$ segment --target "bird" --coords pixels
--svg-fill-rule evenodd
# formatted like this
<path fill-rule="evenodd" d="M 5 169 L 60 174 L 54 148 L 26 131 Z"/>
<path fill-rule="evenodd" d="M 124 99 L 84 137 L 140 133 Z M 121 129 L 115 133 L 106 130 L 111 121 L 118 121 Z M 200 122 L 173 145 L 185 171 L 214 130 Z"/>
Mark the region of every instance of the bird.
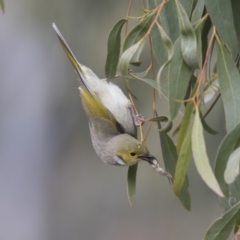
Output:
<path fill-rule="evenodd" d="M 96 153 L 104 163 L 117 166 L 131 166 L 142 160 L 148 162 L 156 171 L 162 175 L 170 177 L 171 176 L 168 172 L 161 168 L 157 160 L 149 151 L 145 142 L 139 141 L 137 138 L 137 127 L 140 123 L 138 117 L 134 114 L 133 106 L 131 102 L 117 85 L 106 79 L 101 79 L 89 68 L 79 63 L 60 32 L 55 23 L 53 23 L 53 27 L 62 46 L 75 71 L 80 84 L 79 90 L 82 103 L 84 109 L 88 120 L 91 138 L 93 147 Z"/>

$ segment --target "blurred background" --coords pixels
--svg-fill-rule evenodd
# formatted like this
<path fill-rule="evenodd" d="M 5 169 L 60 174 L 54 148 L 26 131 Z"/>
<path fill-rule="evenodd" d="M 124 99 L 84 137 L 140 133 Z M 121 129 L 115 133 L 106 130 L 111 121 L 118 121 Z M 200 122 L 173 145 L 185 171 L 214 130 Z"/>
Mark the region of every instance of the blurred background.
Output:
<path fill-rule="evenodd" d="M 0 13 L 0 240 L 142 240 L 201 239 L 212 221 L 219 217 L 222 211 L 218 204 L 218 199 L 205 185 L 197 174 L 194 164 L 191 164 L 189 173 L 192 202 L 192 212 L 187 212 L 173 193 L 167 179 L 160 176 L 146 163 L 139 164 L 135 205 L 131 209 L 126 194 L 126 180 L 127 168 L 107 166 L 98 159 L 91 145 L 87 121 L 79 99 L 78 84 L 73 69 L 64 53 L 52 28 L 52 22 L 55 22 L 80 62 L 93 69 L 98 76 L 104 78 L 104 69 L 107 51 L 107 37 L 114 24 L 120 19 L 125 17 L 128 1 L 98 0 L 74 0 L 70 1 L 54 0 L 23 0 L 19 1 L 5 0 L 6 13 Z M 207 122 L 221 133 L 217 136 L 206 135 L 210 159 L 214 160 L 216 149 L 224 133 L 223 110 L 220 102 L 207 119 Z M 144 84 L 135 82 L 131 84 L 139 99 L 138 110 L 147 117 L 151 116 L 152 90 Z M 148 146 L 152 153 L 162 162 L 159 137 L 154 126 L 148 138 Z M 158 100 L 159 114 L 168 115 L 166 108 L 167 103 L 163 98 Z M 131 15 L 141 15 L 141 3 L 136 1 Z M 121 85 L 121 80 L 115 79 L 116 83 Z M 148 61 L 149 56 L 143 57 Z"/>

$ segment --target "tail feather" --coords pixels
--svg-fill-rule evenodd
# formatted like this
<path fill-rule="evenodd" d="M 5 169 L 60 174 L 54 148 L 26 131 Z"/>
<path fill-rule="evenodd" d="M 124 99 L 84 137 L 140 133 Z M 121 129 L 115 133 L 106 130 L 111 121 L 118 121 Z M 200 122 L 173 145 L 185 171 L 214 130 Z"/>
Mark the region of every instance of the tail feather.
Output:
<path fill-rule="evenodd" d="M 52 25 L 62 46 L 67 56 L 74 68 L 77 74 L 77 76 L 80 82 L 81 87 L 84 88 L 89 91 L 88 87 L 86 85 L 86 81 L 84 76 L 83 71 L 80 64 L 77 60 L 67 43 L 61 33 L 57 27 L 55 23 L 52 24 Z"/>

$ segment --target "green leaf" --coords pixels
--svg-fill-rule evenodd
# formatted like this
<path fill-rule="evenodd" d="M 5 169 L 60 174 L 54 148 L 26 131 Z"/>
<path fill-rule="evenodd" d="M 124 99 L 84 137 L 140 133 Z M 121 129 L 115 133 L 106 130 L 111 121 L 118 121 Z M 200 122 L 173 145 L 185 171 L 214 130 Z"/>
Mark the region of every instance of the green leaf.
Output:
<path fill-rule="evenodd" d="M 184 184 L 186 177 L 189 164 L 191 155 L 191 140 L 192 126 L 189 126 L 188 129 L 187 133 L 185 137 L 182 145 L 180 150 L 177 162 L 176 167 L 174 178 L 173 188 L 176 195 L 179 195 Z"/>
<path fill-rule="evenodd" d="M 240 53 L 240 13 L 239 15 L 240 11 L 240 1 L 232 0 L 231 0 L 233 15 L 234 23 L 237 37 L 238 43 L 238 53 Z"/>
<path fill-rule="evenodd" d="M 233 14 L 231 5 L 231 1 L 221 0 L 205 0 L 206 7 L 209 14 L 212 22 L 215 26 L 219 35 L 223 42 L 227 45 L 230 50 L 232 55 L 232 59 L 235 59 L 238 52 L 238 46 L 235 28 L 234 27 Z"/>
<path fill-rule="evenodd" d="M 127 188 L 128 198 L 131 206 L 133 206 L 133 204 L 136 192 L 136 180 L 137 170 L 138 164 L 134 164 L 136 165 L 131 166 L 128 168 L 127 183 Z"/>
<path fill-rule="evenodd" d="M 159 95 L 161 92 L 161 83 L 162 75 L 163 71 L 166 67 L 171 61 L 173 56 L 173 47 L 172 43 L 170 39 L 166 34 L 163 28 L 158 24 L 157 24 L 161 37 L 162 40 L 164 44 L 167 54 L 167 59 L 164 63 L 160 68 L 157 75 L 157 82 L 159 90 Z"/>
<path fill-rule="evenodd" d="M 223 194 L 219 185 L 214 175 L 210 165 L 208 157 L 206 152 L 206 148 L 203 134 L 203 130 L 200 118 L 198 109 L 196 109 L 195 117 L 193 125 L 192 134 L 192 150 L 195 163 L 198 172 L 204 181 L 208 186 L 210 188 L 217 194 L 221 197 L 224 197 L 224 194 Z"/>
<path fill-rule="evenodd" d="M 224 179 L 224 172 L 226 168 L 227 162 L 231 153 L 232 153 L 235 148 L 235 145 L 238 140 L 240 136 L 240 120 L 239 122 L 232 131 L 227 134 L 223 139 L 218 149 L 218 150 L 215 162 L 215 174 L 218 181 L 225 195 L 228 195 L 228 187 Z"/>
<path fill-rule="evenodd" d="M 171 118 L 173 120 L 176 116 L 182 104 L 180 101 L 184 99 L 187 89 L 189 81 L 191 77 L 192 72 L 191 71 L 185 63 L 182 57 L 181 50 L 181 42 L 180 38 L 175 42 L 174 47 L 174 54 L 172 59 L 168 67 L 168 71 L 169 97 L 169 106 Z"/>
<path fill-rule="evenodd" d="M 202 30 L 207 19 L 209 18 L 208 15 L 205 15 L 204 17 L 200 19 L 196 22 L 193 25 L 193 26 L 197 40 L 197 57 L 200 68 L 202 68 L 202 63 L 203 59 L 202 54 L 203 49 L 202 48 Z"/>
<path fill-rule="evenodd" d="M 179 153 L 182 146 L 184 140 L 187 133 L 187 132 L 191 117 L 194 106 L 192 102 L 188 102 L 186 108 L 182 121 L 180 127 L 178 139 L 176 147 L 177 147 L 177 152 Z"/>
<path fill-rule="evenodd" d="M 196 37 L 195 32 L 189 19 L 187 14 L 181 4 L 178 0 L 176 0 L 177 11 L 178 13 L 180 30 L 181 42 L 181 49 L 184 61 L 185 61 L 188 66 L 194 69 L 199 68 L 199 66 L 197 54 L 197 41 Z"/>
<path fill-rule="evenodd" d="M 234 231 L 235 234 L 239 229 L 240 223 L 240 217 L 239 217 L 235 224 Z"/>
<path fill-rule="evenodd" d="M 111 79 L 115 77 L 117 71 L 117 67 L 120 53 L 121 41 L 121 32 L 122 28 L 126 21 L 126 19 L 123 19 L 118 22 L 115 25 L 111 31 L 108 38 L 108 45 L 107 43 L 108 48 L 107 61 L 106 59 L 105 71 L 106 77 L 109 79 Z"/>
<path fill-rule="evenodd" d="M 219 83 L 222 97 L 225 115 L 226 124 L 227 132 L 230 132 L 236 125 L 240 120 L 240 77 L 238 69 L 236 67 L 234 62 L 225 48 L 219 41 L 218 44 L 218 50 L 217 67 Z"/>
<path fill-rule="evenodd" d="M 167 61 L 167 51 L 166 49 L 160 33 L 159 30 L 158 26 L 155 25 L 152 29 L 151 34 L 152 44 L 153 48 L 153 52 L 156 59 L 159 65 L 165 64 L 163 63 Z"/>
<path fill-rule="evenodd" d="M 230 234 L 235 223 L 238 219 L 240 214 L 240 202 L 236 203 L 231 209 L 226 212 L 218 219 L 211 225 L 204 237 L 204 240 L 221 240 L 228 239 L 228 237 Z"/>
<path fill-rule="evenodd" d="M 132 58 L 137 51 L 139 51 L 139 49 L 142 49 L 142 45 L 144 44 L 144 40 L 142 40 L 133 45 L 124 52 L 120 58 L 118 67 L 120 72 L 122 76 L 126 77 L 128 74 L 129 65 L 132 59 Z"/>
<path fill-rule="evenodd" d="M 157 130 L 160 132 L 167 133 L 170 131 L 171 131 L 173 125 L 172 121 L 170 121 L 162 128 Z"/>
<path fill-rule="evenodd" d="M 150 27 L 154 19 L 155 15 L 156 14 L 150 14 L 135 27 L 130 31 L 125 40 L 123 46 L 123 50 L 124 52 L 132 46 L 139 42 L 143 42 L 143 40 L 148 36 L 146 35 L 149 30 Z"/>
<path fill-rule="evenodd" d="M 190 17 L 194 3 L 194 0 L 176 0 L 180 2 L 188 17 Z"/>
<path fill-rule="evenodd" d="M 191 20 L 193 23 L 197 21 L 202 17 L 204 9 L 205 4 L 204 0 L 198 0 L 196 5 L 193 11 L 192 15 Z"/>
<path fill-rule="evenodd" d="M 168 122 L 169 121 L 168 117 L 164 116 L 159 116 L 149 119 L 145 120 L 145 121 L 160 122 Z"/>
<path fill-rule="evenodd" d="M 226 183 L 229 184 L 233 183 L 238 175 L 239 175 L 239 171 L 240 153 L 240 147 L 239 147 L 233 151 L 230 156 L 228 160 L 226 168 L 224 174 L 224 178 Z"/>
<path fill-rule="evenodd" d="M 156 81 L 155 81 L 151 79 L 144 78 L 137 76 L 132 73 L 129 75 L 128 74 L 128 78 L 140 80 L 141 81 L 148 84 L 148 85 L 157 90 L 158 90 L 157 84 Z"/>
<path fill-rule="evenodd" d="M 151 0 L 146 0 L 146 7 L 148 10 L 152 10 L 158 6 L 161 2 L 161 0 L 153 0 L 155 1 Z"/>
<path fill-rule="evenodd" d="M 3 14 L 5 12 L 5 8 L 4 1 L 2 0 L 0 0 L 0 6 L 2 10 Z"/>
<path fill-rule="evenodd" d="M 179 28 L 179 22 L 177 13 L 177 9 L 176 5 L 175 0 L 170 0 L 165 4 L 164 5 L 160 15 L 160 21 L 161 25 L 164 29 L 166 32 L 166 33 L 170 38 L 173 44 L 179 36 L 180 33 Z"/>
<path fill-rule="evenodd" d="M 201 122 L 203 127 L 206 132 L 209 132 L 207 133 L 214 135 L 219 133 L 213 129 L 206 123 L 205 119 L 201 118 Z"/>
<path fill-rule="evenodd" d="M 160 137 L 162 152 L 163 157 L 166 168 L 173 177 L 175 174 L 175 170 L 177 162 L 177 157 L 178 159 L 176 148 L 172 140 L 168 135 L 167 133 L 160 132 Z M 178 194 L 179 199 L 185 208 L 190 211 L 191 207 L 191 202 L 190 195 L 188 189 L 188 182 L 186 177 L 185 180 L 185 181 L 183 186 L 179 195 Z M 161 127 L 159 123 L 158 127 L 161 128 Z"/>

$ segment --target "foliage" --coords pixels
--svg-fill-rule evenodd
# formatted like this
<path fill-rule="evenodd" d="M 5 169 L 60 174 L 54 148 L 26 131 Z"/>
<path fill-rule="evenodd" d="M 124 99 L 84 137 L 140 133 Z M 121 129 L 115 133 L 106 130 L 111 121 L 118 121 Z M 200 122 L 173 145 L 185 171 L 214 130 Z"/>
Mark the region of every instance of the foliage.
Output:
<path fill-rule="evenodd" d="M 240 5 L 238 1 L 214 0 L 147 0 L 142 2 L 142 15 L 138 17 L 129 16 L 133 0 L 130 0 L 126 17 L 116 23 L 109 36 L 108 43 L 108 54 L 105 69 L 107 78 L 112 79 L 117 73 L 121 75 L 125 81 L 131 99 L 132 92 L 129 87 L 128 80 L 133 79 L 146 83 L 153 88 L 153 114 L 152 120 L 154 124 L 158 124 L 160 141 L 165 167 L 174 177 L 170 180 L 173 186 L 173 191 L 188 211 L 191 207 L 190 194 L 188 190 L 189 184 L 187 174 L 189 163 L 192 155 L 199 174 L 208 187 L 227 202 L 232 199 L 236 200 L 232 205 L 228 204 L 224 215 L 213 223 L 208 230 L 204 239 L 227 239 L 235 224 L 236 240 L 240 232 L 238 228 L 240 211 L 238 199 L 239 191 L 232 191 L 233 187 L 239 176 L 240 146 L 240 86 L 239 63 L 240 41 L 240 21 L 239 17 Z M 218 133 L 208 125 L 205 119 L 220 98 L 222 99 L 224 110 L 226 126 L 226 135 L 219 146 L 213 171 L 207 153 L 207 147 L 205 143 L 204 130 L 213 135 Z M 142 72 L 133 72 L 129 70 L 131 64 L 138 67 L 141 63 L 141 53 L 147 43 L 150 47 L 150 56 L 149 68 Z M 131 205 L 134 201 L 136 182 L 137 166 L 129 168 L 128 177 L 128 194 Z M 169 117 L 158 117 L 155 108 L 158 101 L 157 94 L 168 99 Z M 180 126 L 176 127 L 173 121 L 179 113 L 183 114 Z M 169 133 L 170 129 L 175 126 L 174 134 L 178 136 L 175 144 Z M 130 20 L 137 21 L 135 26 L 128 32 L 128 24 Z M 121 46 L 121 28 L 125 28 L 124 40 Z M 162 129 L 160 122 L 168 120 L 167 127 Z M 210 108 L 206 109 L 205 102 L 211 102 Z M 154 71 L 157 67 L 158 73 L 154 77 Z M 217 53 L 217 59 L 212 58 Z M 145 139 L 141 133 L 141 140 Z M 146 76 L 151 72 L 151 77 Z"/>
<path fill-rule="evenodd" d="M 0 0 L 0 7 L 2 10 L 4 14 L 5 7 L 4 2 L 3 0 Z"/>

